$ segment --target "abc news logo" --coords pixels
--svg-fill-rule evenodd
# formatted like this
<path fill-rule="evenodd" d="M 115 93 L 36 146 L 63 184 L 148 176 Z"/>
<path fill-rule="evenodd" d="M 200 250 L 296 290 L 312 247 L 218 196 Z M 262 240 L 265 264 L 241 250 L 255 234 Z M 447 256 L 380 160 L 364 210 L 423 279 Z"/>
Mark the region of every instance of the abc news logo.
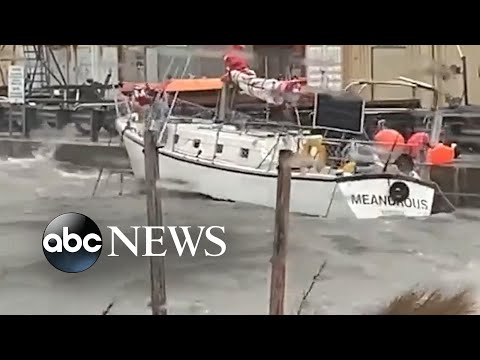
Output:
<path fill-rule="evenodd" d="M 103 243 L 101 231 L 95 222 L 85 215 L 77 213 L 67 213 L 59 216 L 50 222 L 43 233 L 42 244 L 44 254 L 49 263 L 58 270 L 68 273 L 77 273 L 85 271 L 94 265 L 101 255 Z M 196 255 L 200 240 L 204 232 L 207 240 L 219 247 L 219 252 L 211 253 L 205 249 L 204 256 L 218 257 L 226 253 L 226 245 L 224 241 L 211 233 L 213 229 L 221 230 L 225 235 L 225 227 L 215 226 L 200 226 L 200 231 L 195 244 L 190 233 L 190 226 L 168 226 L 169 231 L 178 254 L 181 258 L 188 245 L 192 257 Z M 164 227 L 131 226 L 135 231 L 135 237 L 132 242 L 117 226 L 107 226 L 111 231 L 111 253 L 107 256 L 112 257 L 120 256 L 115 253 L 115 239 L 120 240 L 133 255 L 138 256 L 138 245 L 139 229 L 144 228 L 146 250 L 144 256 L 165 256 L 167 252 L 153 253 L 153 243 L 157 242 L 163 245 L 163 235 L 154 237 L 155 229 L 165 231 Z M 185 241 L 181 241 L 177 232 L 178 227 L 182 231 Z"/>
<path fill-rule="evenodd" d="M 42 242 L 44 254 L 49 263 L 56 268 L 61 271 L 69 273 L 77 273 L 85 271 L 94 265 L 100 257 L 102 249 L 102 235 L 98 227 L 93 220 L 83 214 L 75 213 L 68 213 L 58 216 L 49 223 L 44 232 Z"/>

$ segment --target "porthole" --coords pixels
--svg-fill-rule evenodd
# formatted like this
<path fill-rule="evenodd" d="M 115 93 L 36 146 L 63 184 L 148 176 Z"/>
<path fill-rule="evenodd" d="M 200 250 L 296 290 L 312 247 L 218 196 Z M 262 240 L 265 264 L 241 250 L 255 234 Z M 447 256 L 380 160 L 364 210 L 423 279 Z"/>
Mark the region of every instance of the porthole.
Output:
<path fill-rule="evenodd" d="M 248 158 L 249 153 L 249 149 L 243 148 L 241 148 L 240 153 L 241 158 L 246 158 L 244 159 Z"/>

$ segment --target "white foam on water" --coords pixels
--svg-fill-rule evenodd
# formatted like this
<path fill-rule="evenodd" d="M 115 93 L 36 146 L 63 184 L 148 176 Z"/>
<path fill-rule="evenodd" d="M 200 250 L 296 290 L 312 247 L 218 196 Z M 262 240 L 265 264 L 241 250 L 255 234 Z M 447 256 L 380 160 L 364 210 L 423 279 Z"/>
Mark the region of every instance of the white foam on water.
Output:
<path fill-rule="evenodd" d="M 45 162 L 52 161 L 55 150 L 55 146 L 41 146 L 40 148 L 32 152 L 33 157 L 25 158 L 19 158 L 7 157 L 6 159 L 0 160 L 0 167 L 12 166 L 18 166 L 22 168 L 31 168 L 35 164 L 41 162 Z"/>
<path fill-rule="evenodd" d="M 67 172 L 56 167 L 52 169 L 56 174 L 64 178 L 76 179 L 80 179 L 85 180 L 98 178 L 99 170 L 94 169 L 94 170 L 81 171 L 75 172 Z"/>
<path fill-rule="evenodd" d="M 23 168 L 30 168 L 34 165 L 32 164 L 38 161 L 38 159 L 32 158 L 9 158 L 4 161 L 0 161 L 0 166 L 5 166 L 5 165 L 9 166 L 14 165 L 19 166 Z"/>

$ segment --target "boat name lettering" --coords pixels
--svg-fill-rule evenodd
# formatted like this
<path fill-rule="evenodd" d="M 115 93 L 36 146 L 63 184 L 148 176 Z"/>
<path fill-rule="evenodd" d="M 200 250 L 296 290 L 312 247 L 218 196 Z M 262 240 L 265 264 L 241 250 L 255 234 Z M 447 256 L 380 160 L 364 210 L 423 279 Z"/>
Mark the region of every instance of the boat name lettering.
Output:
<path fill-rule="evenodd" d="M 424 199 L 408 198 L 404 201 L 399 203 L 395 203 L 395 202 L 390 196 L 386 195 L 364 194 L 359 194 L 355 195 L 351 195 L 351 203 L 357 205 L 362 205 L 395 206 L 402 207 L 419 209 L 424 210 L 429 210 L 428 201 Z"/>

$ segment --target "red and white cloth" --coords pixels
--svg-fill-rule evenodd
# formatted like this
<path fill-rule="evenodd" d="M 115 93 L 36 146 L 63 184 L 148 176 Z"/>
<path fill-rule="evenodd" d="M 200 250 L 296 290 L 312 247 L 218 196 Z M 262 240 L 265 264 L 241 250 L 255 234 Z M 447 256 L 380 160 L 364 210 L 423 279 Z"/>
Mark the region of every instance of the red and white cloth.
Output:
<path fill-rule="evenodd" d="M 281 81 L 274 79 L 259 78 L 253 70 L 249 66 L 245 52 L 245 45 L 233 45 L 224 57 L 226 74 L 221 79 L 226 82 L 230 81 L 239 87 L 242 93 L 259 99 L 273 105 L 281 105 L 286 102 L 293 103 L 297 101 L 300 97 L 301 84 L 299 80 Z"/>

